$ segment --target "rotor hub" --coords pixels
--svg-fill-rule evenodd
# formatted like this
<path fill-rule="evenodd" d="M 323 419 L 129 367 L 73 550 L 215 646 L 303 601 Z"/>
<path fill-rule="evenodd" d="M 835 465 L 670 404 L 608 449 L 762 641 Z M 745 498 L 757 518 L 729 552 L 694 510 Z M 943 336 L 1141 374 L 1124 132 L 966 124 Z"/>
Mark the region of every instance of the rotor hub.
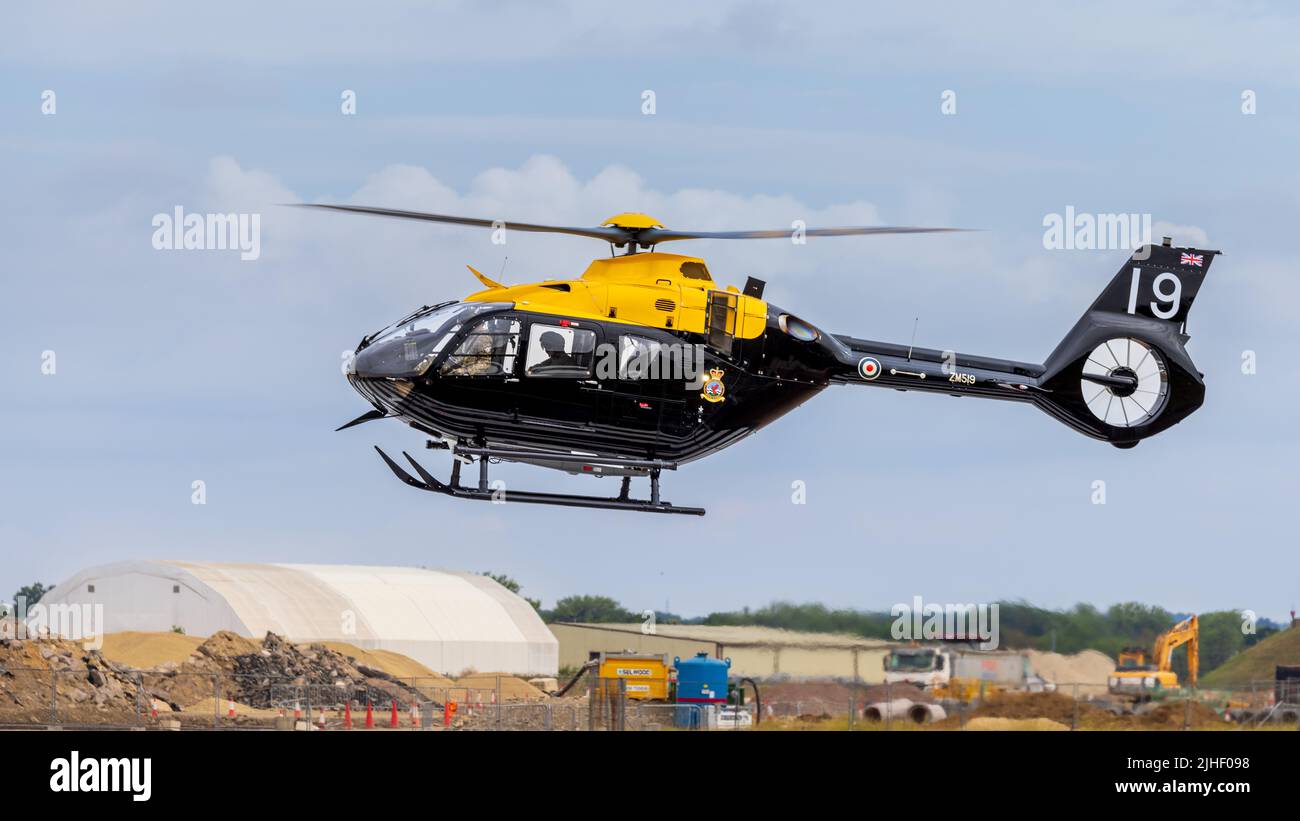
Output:
<path fill-rule="evenodd" d="M 602 224 L 604 226 L 635 230 L 654 228 L 664 228 L 663 223 L 657 219 L 646 214 L 634 212 L 624 212 L 606 219 Z"/>
<path fill-rule="evenodd" d="M 1131 384 L 1118 384 L 1111 386 L 1111 390 L 1116 397 L 1122 398 L 1132 396 L 1136 391 L 1140 383 L 1137 372 L 1130 367 L 1122 366 L 1111 371 L 1109 375 L 1132 380 Z"/>

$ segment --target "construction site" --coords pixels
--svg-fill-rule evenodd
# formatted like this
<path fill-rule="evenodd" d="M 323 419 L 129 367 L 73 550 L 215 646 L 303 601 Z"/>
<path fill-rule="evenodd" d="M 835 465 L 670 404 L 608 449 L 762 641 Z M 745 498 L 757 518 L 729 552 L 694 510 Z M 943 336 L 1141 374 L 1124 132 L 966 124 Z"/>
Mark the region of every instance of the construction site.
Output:
<path fill-rule="evenodd" d="M 966 642 L 892 642 L 845 634 L 799 632 L 761 627 L 668 625 L 649 630 L 633 624 L 544 623 L 531 605 L 487 576 L 414 568 L 264 565 L 154 561 L 126 562 L 87 569 L 50 591 L 27 621 L 6 620 L 0 643 L 0 727 L 13 728 L 67 727 L 167 730 L 409 731 L 492 730 L 563 731 L 614 730 L 1206 730 L 1297 729 L 1300 725 L 1300 631 L 1293 625 L 1234 657 L 1205 680 L 1199 677 L 1200 625 L 1193 615 L 1159 634 L 1152 647 L 1130 647 L 1114 658 L 1094 650 L 1067 655 L 1036 650 L 983 650 Z M 73 636 L 76 613 L 97 613 L 103 629 L 92 635 Z"/>

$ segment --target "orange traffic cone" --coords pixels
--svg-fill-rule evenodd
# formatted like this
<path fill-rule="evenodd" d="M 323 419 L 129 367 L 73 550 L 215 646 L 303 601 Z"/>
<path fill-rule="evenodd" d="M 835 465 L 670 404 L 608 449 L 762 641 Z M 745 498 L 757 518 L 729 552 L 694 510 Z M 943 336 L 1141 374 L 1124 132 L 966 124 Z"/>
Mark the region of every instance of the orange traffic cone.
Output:
<path fill-rule="evenodd" d="M 151 717 L 155 719 L 158 717 L 158 707 L 156 699 L 151 699 Z"/>
<path fill-rule="evenodd" d="M 351 703 L 350 700 L 345 703 L 344 722 L 343 723 L 344 729 L 351 729 L 353 728 L 351 712 Z"/>
<path fill-rule="evenodd" d="M 302 719 L 302 713 L 300 705 L 298 702 L 295 702 L 293 716 L 295 720 Z"/>
<path fill-rule="evenodd" d="M 323 730 L 326 729 L 326 711 L 323 707 L 318 714 L 318 721 L 317 721 L 319 729 Z"/>
<path fill-rule="evenodd" d="M 235 704 L 232 700 L 228 700 L 228 704 L 227 717 L 233 720 L 236 716 Z"/>
<path fill-rule="evenodd" d="M 374 728 L 375 724 L 374 723 L 372 702 L 368 701 L 366 707 L 366 713 L 364 725 L 366 729 Z"/>
<path fill-rule="evenodd" d="M 420 720 L 418 708 L 416 704 L 412 701 L 409 712 L 412 727 L 418 729 L 420 726 Z"/>
<path fill-rule="evenodd" d="M 399 728 L 399 720 L 396 700 L 391 700 L 391 705 L 390 728 Z"/>

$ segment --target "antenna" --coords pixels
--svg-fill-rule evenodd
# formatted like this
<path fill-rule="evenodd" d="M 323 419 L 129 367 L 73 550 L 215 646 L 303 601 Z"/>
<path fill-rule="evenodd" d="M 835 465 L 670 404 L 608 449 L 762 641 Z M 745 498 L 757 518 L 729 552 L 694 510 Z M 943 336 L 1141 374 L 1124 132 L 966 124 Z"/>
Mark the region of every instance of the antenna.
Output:
<path fill-rule="evenodd" d="M 508 255 L 503 257 L 503 261 L 499 272 L 498 281 L 504 283 L 504 272 L 506 265 L 508 261 Z"/>
<path fill-rule="evenodd" d="M 916 334 L 917 328 L 919 324 L 919 316 L 914 318 L 914 326 L 908 352 L 907 359 L 909 363 L 912 356 Z"/>

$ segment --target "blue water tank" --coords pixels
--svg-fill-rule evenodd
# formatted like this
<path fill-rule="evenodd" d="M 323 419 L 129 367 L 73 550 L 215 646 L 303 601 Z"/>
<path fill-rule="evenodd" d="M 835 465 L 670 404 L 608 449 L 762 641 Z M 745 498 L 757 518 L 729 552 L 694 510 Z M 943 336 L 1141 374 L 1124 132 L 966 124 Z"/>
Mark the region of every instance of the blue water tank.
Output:
<path fill-rule="evenodd" d="M 723 660 L 713 658 L 701 651 L 695 657 L 683 660 L 679 657 L 673 658 L 677 673 L 676 698 L 679 705 L 701 705 L 697 707 L 679 706 L 675 722 L 681 728 L 697 728 L 703 723 L 703 710 L 714 709 L 705 705 L 721 705 L 726 703 L 728 694 L 728 675 L 731 662 L 730 658 Z"/>

